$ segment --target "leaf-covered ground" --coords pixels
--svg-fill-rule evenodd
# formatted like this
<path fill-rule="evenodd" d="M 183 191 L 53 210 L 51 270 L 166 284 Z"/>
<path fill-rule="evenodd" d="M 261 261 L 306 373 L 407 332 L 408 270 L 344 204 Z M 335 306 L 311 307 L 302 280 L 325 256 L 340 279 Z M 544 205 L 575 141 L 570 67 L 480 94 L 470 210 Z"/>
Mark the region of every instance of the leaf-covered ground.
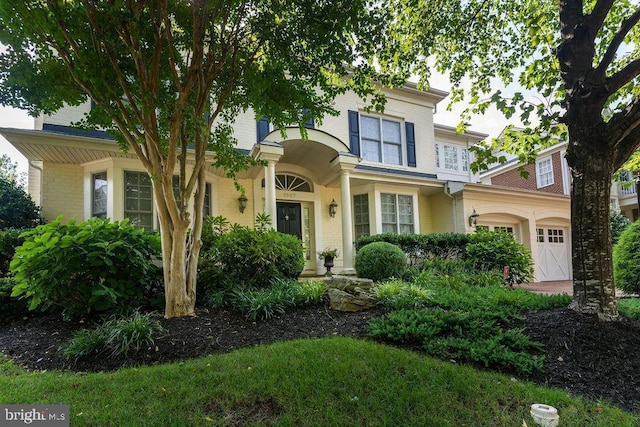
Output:
<path fill-rule="evenodd" d="M 310 338 L 337 335 L 356 337 L 365 337 L 369 319 L 383 315 L 386 309 L 380 308 L 358 313 L 344 313 L 333 311 L 323 304 L 293 310 L 264 322 L 250 322 L 234 312 L 199 310 L 196 317 L 179 319 L 160 319 L 165 331 L 156 336 L 154 344 L 133 354 L 118 357 L 102 354 L 74 361 L 64 359 L 60 348 L 77 330 L 90 327 L 97 318 L 64 322 L 57 315 L 34 316 L 6 325 L 0 325 L 0 351 L 29 369 L 42 370 L 60 369 L 78 371 L 105 371 L 138 364 L 155 364 L 185 359 L 218 352 L 228 352 L 243 347 L 305 337 Z M 516 326 L 525 328 L 525 333 L 545 345 L 546 356 L 544 371 L 528 378 L 539 384 L 545 384 L 596 400 L 602 398 L 628 410 L 640 411 L 640 322 L 627 320 L 614 323 L 600 323 L 567 309 L 553 309 L 531 314 Z"/>

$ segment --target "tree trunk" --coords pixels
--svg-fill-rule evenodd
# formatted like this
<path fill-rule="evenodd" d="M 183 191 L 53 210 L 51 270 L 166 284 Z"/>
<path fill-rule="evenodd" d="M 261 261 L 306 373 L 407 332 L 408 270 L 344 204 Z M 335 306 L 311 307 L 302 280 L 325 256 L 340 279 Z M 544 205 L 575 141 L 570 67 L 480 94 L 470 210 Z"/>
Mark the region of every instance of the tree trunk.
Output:
<path fill-rule="evenodd" d="M 573 249 L 572 262 L 574 275 L 573 282 L 573 301 L 570 307 L 583 314 L 597 315 L 600 320 L 616 320 L 618 315 L 613 277 L 611 232 L 610 225 L 610 192 L 613 174 L 611 162 L 606 160 L 605 154 L 593 149 L 594 145 L 590 143 L 590 147 L 581 148 L 578 156 L 574 150 L 568 157 L 572 170 L 573 183 L 571 197 L 572 237 Z M 598 143 L 599 148 L 607 145 Z"/>
<path fill-rule="evenodd" d="M 198 178 L 198 183 L 194 200 L 195 207 L 200 205 L 200 209 L 194 209 L 196 213 L 193 224 L 190 220 L 190 216 L 186 208 L 186 202 L 177 201 L 178 213 L 173 215 L 169 214 L 169 205 L 173 196 L 170 178 L 165 184 L 168 190 L 163 191 L 161 182 L 154 182 L 154 190 L 158 211 L 162 244 L 162 255 L 165 295 L 165 318 L 188 316 L 193 316 L 195 312 L 197 272 L 197 265 L 201 246 L 202 216 L 204 197 L 205 178 L 203 169 Z M 185 200 L 190 199 L 187 195 Z"/>

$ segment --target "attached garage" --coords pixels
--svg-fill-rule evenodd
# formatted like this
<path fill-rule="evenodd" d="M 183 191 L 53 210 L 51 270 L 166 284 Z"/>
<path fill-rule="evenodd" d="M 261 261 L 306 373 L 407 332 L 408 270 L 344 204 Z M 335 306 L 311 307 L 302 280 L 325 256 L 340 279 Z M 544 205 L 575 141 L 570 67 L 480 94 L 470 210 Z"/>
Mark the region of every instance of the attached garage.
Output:
<path fill-rule="evenodd" d="M 538 255 L 538 259 L 536 264 L 538 281 L 552 281 L 571 280 L 571 276 L 570 239 L 567 228 L 549 226 L 541 227 L 536 229 L 537 235 Z"/>

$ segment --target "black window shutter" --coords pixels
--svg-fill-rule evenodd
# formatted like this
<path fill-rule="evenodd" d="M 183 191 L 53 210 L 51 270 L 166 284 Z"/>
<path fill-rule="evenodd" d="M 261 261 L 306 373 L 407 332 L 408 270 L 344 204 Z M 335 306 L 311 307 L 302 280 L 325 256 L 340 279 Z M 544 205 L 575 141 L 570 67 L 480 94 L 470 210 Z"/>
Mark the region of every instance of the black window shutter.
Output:
<path fill-rule="evenodd" d="M 360 156 L 360 146 L 359 129 L 358 112 L 349 110 L 348 112 L 349 130 L 349 137 L 350 149 L 351 153 L 357 156 Z"/>
<path fill-rule="evenodd" d="M 416 157 L 415 136 L 414 124 L 410 122 L 405 122 L 406 138 L 407 157 L 408 167 L 417 167 Z"/>
<path fill-rule="evenodd" d="M 257 142 L 261 142 L 266 136 L 269 132 L 269 121 L 267 116 L 263 116 L 260 120 L 257 121 Z"/>

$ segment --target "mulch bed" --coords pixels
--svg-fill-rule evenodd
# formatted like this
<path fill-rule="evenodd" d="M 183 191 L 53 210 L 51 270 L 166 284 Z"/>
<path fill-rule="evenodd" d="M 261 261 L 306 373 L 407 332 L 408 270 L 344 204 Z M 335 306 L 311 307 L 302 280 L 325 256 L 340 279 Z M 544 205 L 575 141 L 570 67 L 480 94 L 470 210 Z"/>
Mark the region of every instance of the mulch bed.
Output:
<path fill-rule="evenodd" d="M 65 322 L 55 315 L 32 316 L 0 327 L 0 350 L 28 369 L 38 370 L 103 371 L 114 370 L 124 366 L 149 365 L 187 359 L 213 353 L 229 352 L 239 348 L 293 339 L 333 336 L 365 337 L 369 319 L 385 315 L 386 309 L 379 308 L 357 313 L 345 313 L 333 311 L 324 305 L 298 308 L 264 322 L 249 322 L 235 312 L 198 310 L 196 318 L 161 319 L 165 332 L 156 335 L 154 345 L 127 356 L 109 357 L 102 355 L 75 360 L 66 360 L 60 350 L 61 345 L 70 339 L 75 331 L 92 326 L 100 318 L 90 318 Z M 627 320 L 611 323 L 602 323 L 567 309 L 553 309 L 530 314 L 515 326 L 524 327 L 527 335 L 545 345 L 545 371 L 533 375 L 528 380 L 565 390 L 573 395 L 581 395 L 593 400 L 602 398 L 628 410 L 640 411 L 640 358 L 637 352 L 640 348 L 640 322 Z"/>

